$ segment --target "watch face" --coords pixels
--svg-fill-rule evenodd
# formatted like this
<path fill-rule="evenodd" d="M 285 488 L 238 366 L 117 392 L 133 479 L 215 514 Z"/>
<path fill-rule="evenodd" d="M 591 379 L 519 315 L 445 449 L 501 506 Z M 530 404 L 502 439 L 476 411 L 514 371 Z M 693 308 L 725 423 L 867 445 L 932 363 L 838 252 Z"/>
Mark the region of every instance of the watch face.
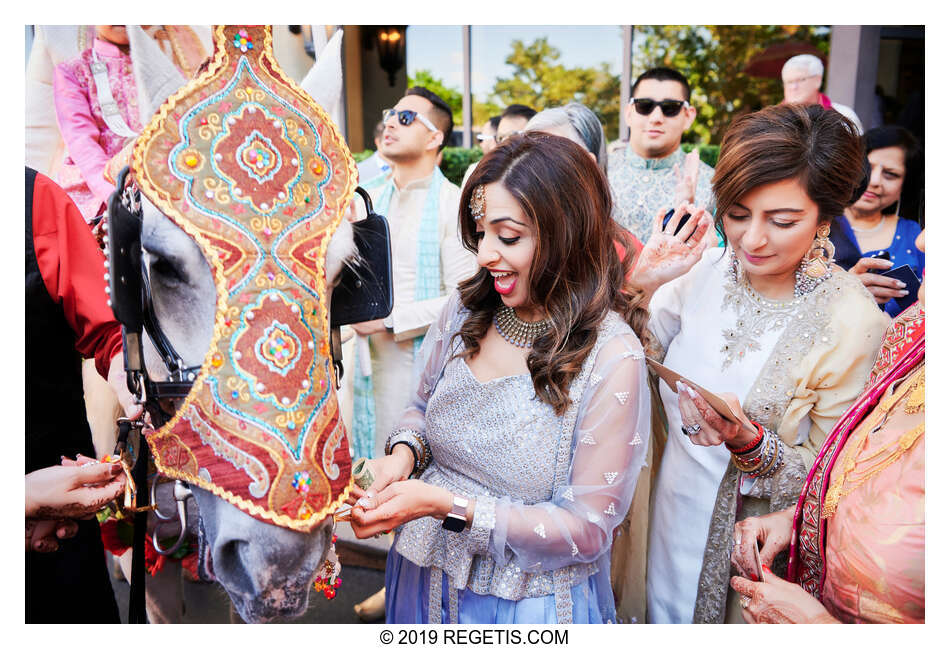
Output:
<path fill-rule="evenodd" d="M 455 516 L 449 513 L 443 521 L 442 527 L 450 531 L 457 532 L 461 532 L 465 529 L 466 520 Z"/>

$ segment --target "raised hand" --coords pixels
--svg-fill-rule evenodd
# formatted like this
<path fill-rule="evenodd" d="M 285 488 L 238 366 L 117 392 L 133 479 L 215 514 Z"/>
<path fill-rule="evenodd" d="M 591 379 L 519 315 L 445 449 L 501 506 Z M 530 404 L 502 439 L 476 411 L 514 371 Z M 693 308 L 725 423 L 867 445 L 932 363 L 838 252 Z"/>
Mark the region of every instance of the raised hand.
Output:
<path fill-rule="evenodd" d="M 712 219 L 705 210 L 690 203 L 681 203 L 664 229 L 662 225 L 663 218 L 667 210 L 661 210 L 655 217 L 651 236 L 638 256 L 632 278 L 633 285 L 650 295 L 660 286 L 686 273 L 698 262 L 707 246 L 704 236 L 712 224 Z M 674 234 L 675 229 L 680 220 L 688 212 L 691 216 L 679 233 Z"/>
<path fill-rule="evenodd" d="M 732 565 L 746 578 L 756 573 L 753 544 L 758 544 L 760 548 L 759 558 L 764 566 L 771 566 L 775 557 L 779 552 L 788 548 L 791 540 L 794 513 L 795 507 L 760 516 L 747 518 L 736 523 L 734 545 L 731 558 Z"/>
<path fill-rule="evenodd" d="M 694 148 L 692 151 L 685 155 L 682 171 L 677 163 L 674 165 L 673 170 L 674 177 L 676 181 L 674 188 L 674 198 L 673 205 L 679 205 L 683 203 L 693 203 L 695 200 L 695 196 L 698 179 L 699 164 L 700 160 L 698 148 Z"/>

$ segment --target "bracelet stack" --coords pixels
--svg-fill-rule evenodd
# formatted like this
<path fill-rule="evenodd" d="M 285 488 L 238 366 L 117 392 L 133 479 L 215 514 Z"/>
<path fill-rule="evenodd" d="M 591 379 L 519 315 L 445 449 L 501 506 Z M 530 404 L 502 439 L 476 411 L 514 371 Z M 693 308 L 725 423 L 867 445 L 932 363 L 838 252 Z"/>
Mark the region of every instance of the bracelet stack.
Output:
<path fill-rule="evenodd" d="M 757 438 L 750 444 L 738 449 L 730 449 L 733 462 L 740 472 L 747 474 L 755 478 L 769 478 L 783 465 L 784 451 L 785 445 L 776 433 L 755 423 L 760 432 Z"/>
<path fill-rule="evenodd" d="M 420 433 L 408 428 L 401 428 L 393 431 L 387 439 L 385 447 L 385 455 L 391 454 L 393 446 L 400 443 L 406 444 L 412 451 L 414 458 L 414 467 L 409 477 L 418 477 L 427 468 L 431 461 L 431 450 L 426 440 Z"/>

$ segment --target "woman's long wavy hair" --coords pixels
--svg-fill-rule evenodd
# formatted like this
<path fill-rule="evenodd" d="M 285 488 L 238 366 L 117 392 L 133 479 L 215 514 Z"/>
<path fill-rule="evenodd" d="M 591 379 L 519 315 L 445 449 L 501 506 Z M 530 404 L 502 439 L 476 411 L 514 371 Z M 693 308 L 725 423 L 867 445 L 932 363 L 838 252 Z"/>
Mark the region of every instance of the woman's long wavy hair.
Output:
<path fill-rule="evenodd" d="M 479 240 L 469 204 L 475 187 L 499 182 L 516 200 L 538 234 L 528 282 L 530 304 L 540 306 L 553 325 L 535 341 L 526 361 L 538 399 L 552 406 L 558 415 L 563 414 L 570 403 L 569 388 L 596 342 L 598 326 L 611 309 L 621 314 L 642 341 L 646 328 L 647 315 L 641 293 L 623 291 L 625 276 L 634 262 L 635 252 L 620 227 L 611 217 L 611 195 L 604 175 L 585 150 L 566 138 L 535 132 L 507 139 L 480 162 L 462 192 L 459 214 L 461 235 L 464 247 L 477 254 Z M 488 269 L 481 267 L 475 275 L 459 285 L 462 304 L 471 311 L 458 333 L 464 343 L 463 358 L 476 355 L 501 300 Z M 624 250 L 622 262 L 617 247 Z"/>

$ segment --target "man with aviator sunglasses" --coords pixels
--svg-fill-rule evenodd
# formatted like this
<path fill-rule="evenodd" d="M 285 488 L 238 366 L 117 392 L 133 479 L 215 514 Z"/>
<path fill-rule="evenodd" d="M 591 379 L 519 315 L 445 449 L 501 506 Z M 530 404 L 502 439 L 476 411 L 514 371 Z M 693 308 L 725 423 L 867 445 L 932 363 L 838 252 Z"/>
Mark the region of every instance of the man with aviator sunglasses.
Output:
<path fill-rule="evenodd" d="M 684 201 L 706 206 L 710 210 L 712 168 L 698 160 L 698 153 L 684 154 L 680 147 L 683 134 L 695 119 L 696 111 L 690 104 L 690 90 L 688 82 L 682 74 L 670 68 L 658 67 L 643 72 L 632 85 L 631 100 L 624 113 L 625 122 L 630 129 L 629 145 L 611 154 L 608 164 L 608 177 L 615 201 L 614 218 L 644 243 L 649 237 L 653 221 L 658 211 L 675 207 Z"/>
<path fill-rule="evenodd" d="M 412 87 L 394 107 L 383 111 L 384 128 L 378 151 L 392 164 L 390 172 L 361 183 L 370 195 L 376 212 L 387 218 L 391 234 L 394 304 L 392 312 L 387 319 L 354 324 L 353 329 L 368 340 L 372 361 L 371 385 L 361 385 L 362 376 L 355 377 L 353 427 L 354 440 L 373 440 L 366 449 L 359 442 L 354 446 L 368 457 L 383 455 L 383 447 L 393 424 L 409 400 L 415 341 L 423 335 L 459 282 L 473 274 L 476 268 L 473 255 L 462 248 L 457 219 L 460 189 L 444 177 L 437 164 L 439 153 L 447 143 L 453 127 L 451 110 L 439 96 L 425 88 Z"/>

